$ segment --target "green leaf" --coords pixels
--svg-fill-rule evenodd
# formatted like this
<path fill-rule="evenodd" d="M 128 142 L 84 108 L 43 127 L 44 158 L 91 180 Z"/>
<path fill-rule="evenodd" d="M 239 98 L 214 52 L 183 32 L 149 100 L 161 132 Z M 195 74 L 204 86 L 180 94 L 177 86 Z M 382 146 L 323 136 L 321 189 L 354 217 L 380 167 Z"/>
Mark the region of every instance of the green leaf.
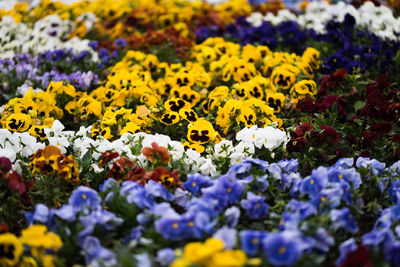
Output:
<path fill-rule="evenodd" d="M 361 109 L 365 107 L 366 103 L 367 102 L 361 101 L 357 101 L 354 106 L 355 110 L 355 112 L 356 112 Z"/>

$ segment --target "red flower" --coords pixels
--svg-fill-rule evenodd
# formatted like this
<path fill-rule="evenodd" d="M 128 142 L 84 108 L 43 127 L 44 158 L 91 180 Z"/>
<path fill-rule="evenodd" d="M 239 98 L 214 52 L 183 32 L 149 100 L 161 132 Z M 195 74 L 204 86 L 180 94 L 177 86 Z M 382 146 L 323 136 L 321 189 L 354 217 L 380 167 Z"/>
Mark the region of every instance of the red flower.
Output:
<path fill-rule="evenodd" d="M 333 90 L 342 82 L 345 77 L 347 73 L 348 72 L 344 69 L 339 69 L 333 74 L 324 76 L 321 82 L 320 89 L 317 95 L 320 96 L 325 95 L 329 90 Z"/>
<path fill-rule="evenodd" d="M 115 162 L 113 166 L 110 170 L 108 174 L 108 176 L 113 178 L 117 180 L 128 180 L 137 181 L 143 178 L 145 174 L 146 171 L 142 168 L 137 166 L 137 164 L 133 161 L 125 157 L 122 157 L 115 161 Z"/>
<path fill-rule="evenodd" d="M 306 99 L 300 99 L 297 104 L 296 107 L 296 108 L 302 112 L 310 113 L 314 113 L 317 112 L 317 108 L 316 103 L 315 105 L 313 101 L 311 98 L 307 97 Z"/>
<path fill-rule="evenodd" d="M 170 156 L 168 152 L 167 148 L 160 146 L 155 142 L 154 142 L 150 145 L 152 145 L 152 148 L 148 147 L 143 148 L 142 152 L 145 157 L 154 163 L 158 161 L 159 160 L 164 164 L 168 164 L 168 163 L 170 160 Z"/>
<path fill-rule="evenodd" d="M 340 266 L 341 267 L 372 267 L 373 265 L 371 260 L 371 256 L 369 250 L 364 246 L 360 244 L 355 251 L 351 252 L 350 252 L 346 255 L 346 259 L 344 260 Z"/>
<path fill-rule="evenodd" d="M 8 181 L 8 188 L 15 191 L 19 194 L 21 204 L 28 204 L 32 201 L 31 200 L 28 194 L 26 194 L 27 190 L 31 189 L 34 185 L 28 182 L 29 181 L 24 181 L 23 179 L 17 172 L 13 171 L 9 176 Z"/>
<path fill-rule="evenodd" d="M 117 158 L 120 156 L 118 152 L 107 151 L 102 153 L 101 160 L 99 161 L 99 165 L 103 167 L 112 160 L 112 159 Z"/>
<path fill-rule="evenodd" d="M 387 122 L 374 122 L 376 123 L 371 123 L 370 127 L 370 131 L 374 133 L 376 135 L 380 135 L 378 136 L 389 133 L 392 129 L 392 127 L 391 123 Z"/>
<path fill-rule="evenodd" d="M 0 157 L 0 180 L 9 178 L 8 177 L 8 173 L 11 169 L 12 168 L 12 164 L 10 160 L 8 158 L 4 157 Z"/>
<path fill-rule="evenodd" d="M 7 233 L 9 230 L 7 224 L 3 223 L 0 223 L 0 234 L 5 233 Z"/>
<path fill-rule="evenodd" d="M 302 124 L 298 126 L 295 130 L 295 131 L 296 136 L 294 137 L 303 137 L 306 132 L 312 129 L 312 126 L 310 124 L 306 123 L 302 123 Z"/>
<path fill-rule="evenodd" d="M 395 143 L 400 143 L 400 134 L 393 134 L 392 137 L 392 142 Z"/>
<path fill-rule="evenodd" d="M 307 144 L 307 141 L 302 137 L 296 137 L 298 138 L 291 139 L 287 144 L 286 148 L 288 152 L 302 152 Z"/>
<path fill-rule="evenodd" d="M 319 133 L 318 140 L 319 145 L 321 145 L 325 143 L 330 144 L 336 144 L 339 140 L 340 138 L 338 133 L 332 127 L 325 125 L 321 125 L 320 128 L 323 131 Z"/>

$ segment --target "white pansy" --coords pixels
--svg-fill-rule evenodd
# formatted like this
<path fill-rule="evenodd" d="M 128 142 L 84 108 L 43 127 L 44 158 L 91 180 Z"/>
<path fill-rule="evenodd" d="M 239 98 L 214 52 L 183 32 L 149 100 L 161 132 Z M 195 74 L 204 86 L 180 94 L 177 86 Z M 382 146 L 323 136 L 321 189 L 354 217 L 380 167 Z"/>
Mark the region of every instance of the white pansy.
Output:
<path fill-rule="evenodd" d="M 261 18 L 263 21 L 267 21 L 274 25 L 277 25 L 285 21 L 296 21 L 301 28 L 314 30 L 320 34 L 326 33 L 325 25 L 328 21 L 333 20 L 339 22 L 343 22 L 347 13 L 354 17 L 356 25 L 361 28 L 369 31 L 382 38 L 385 38 L 393 40 L 400 40 L 399 31 L 400 33 L 400 19 L 395 17 L 391 9 L 383 5 L 377 6 L 370 2 L 366 2 L 357 9 L 352 5 L 341 2 L 334 4 L 329 4 L 324 1 L 313 1 L 308 4 L 305 12 L 301 14 L 297 15 L 291 12 L 287 9 L 279 10 L 275 16 L 271 11 Z M 260 20 L 260 13 L 255 12 L 245 19 L 255 27 L 259 27 L 262 23 Z"/>
<path fill-rule="evenodd" d="M 17 154 L 15 150 L 11 148 L 0 148 L 0 154 L 2 157 L 6 157 L 7 158 L 12 162 L 14 162 L 16 159 L 16 154 Z"/>
<path fill-rule="evenodd" d="M 247 143 L 252 143 L 255 141 L 256 135 L 255 137 L 255 132 L 257 128 L 257 126 L 256 125 L 249 128 L 245 127 L 236 134 L 236 140 L 240 141 L 249 142 Z"/>
<path fill-rule="evenodd" d="M 235 147 L 235 152 L 241 153 L 245 153 L 249 155 L 250 155 L 254 154 L 255 150 L 255 147 L 253 143 L 249 142 L 242 141 L 237 145 Z"/>
<path fill-rule="evenodd" d="M 168 145 L 168 146 L 170 149 L 168 150 L 170 155 L 172 159 L 173 160 L 177 160 L 181 159 L 185 151 L 184 152 L 184 147 L 180 142 L 176 141 L 170 141 Z"/>
<path fill-rule="evenodd" d="M 273 127 L 268 126 L 266 127 L 257 129 L 255 135 L 256 135 L 256 139 L 254 143 L 254 145 L 258 148 L 264 147 L 271 151 L 276 148 L 278 147 L 287 140 L 287 137 L 285 132 L 280 130 Z"/>
<path fill-rule="evenodd" d="M 58 147 L 60 149 L 62 154 L 64 154 L 68 151 L 66 149 L 70 144 L 70 143 L 67 138 L 63 137 L 48 137 L 49 144 Z"/>
<path fill-rule="evenodd" d="M 203 163 L 199 168 L 199 171 L 204 175 L 210 176 L 214 176 L 218 173 L 217 172 L 216 168 L 211 159 L 205 159 Z"/>
<path fill-rule="evenodd" d="M 245 154 L 240 152 L 235 152 L 230 155 L 230 163 L 231 165 L 239 163 L 244 160 L 244 159 L 248 157 L 249 156 Z"/>

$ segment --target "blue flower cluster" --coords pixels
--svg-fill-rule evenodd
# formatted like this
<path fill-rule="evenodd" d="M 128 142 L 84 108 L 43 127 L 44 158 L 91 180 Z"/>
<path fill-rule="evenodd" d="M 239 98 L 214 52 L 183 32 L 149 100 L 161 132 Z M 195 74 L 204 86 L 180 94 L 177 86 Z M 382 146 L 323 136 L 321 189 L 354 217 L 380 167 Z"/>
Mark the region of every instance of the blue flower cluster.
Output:
<path fill-rule="evenodd" d="M 359 244 L 382 253 L 393 266 L 399 266 L 400 230 L 400 161 L 386 169 L 385 164 L 373 159 L 359 157 L 356 162 L 351 158 L 342 158 L 333 166 L 314 169 L 309 176 L 303 177 L 298 173 L 298 160 L 285 160 L 275 163 L 249 158 L 230 167 L 227 173 L 215 179 L 198 174 L 189 174 L 182 186 L 173 192 L 151 179 L 145 186 L 131 181 L 119 182 L 110 178 L 101 185 L 99 192 L 81 185 L 72 194 L 68 203 L 57 209 L 48 209 L 44 204 L 37 205 L 34 212 L 26 215 L 30 223 L 42 223 L 63 238 L 76 240 L 77 253 L 84 256 L 87 265 L 92 265 L 101 262 L 109 266 L 119 262 L 120 252 L 117 244 L 145 247 L 146 254 L 135 255 L 136 262 L 154 262 L 164 266 L 169 264 L 176 258 L 171 247 L 181 246 L 185 242 L 213 237 L 222 240 L 227 248 L 240 248 L 250 257 L 261 257 L 274 266 L 288 266 L 313 261 L 316 254 L 323 259 L 334 256 L 338 265 L 344 262 L 349 254 L 357 250 Z M 374 228 L 361 231 L 359 226 L 367 212 L 364 202 L 373 197 L 379 197 L 391 199 L 386 206 L 371 212 L 376 220 Z M 78 229 L 75 237 L 63 234 L 63 229 L 73 229 Z M 104 236 L 111 235 L 117 243 L 105 242 Z"/>

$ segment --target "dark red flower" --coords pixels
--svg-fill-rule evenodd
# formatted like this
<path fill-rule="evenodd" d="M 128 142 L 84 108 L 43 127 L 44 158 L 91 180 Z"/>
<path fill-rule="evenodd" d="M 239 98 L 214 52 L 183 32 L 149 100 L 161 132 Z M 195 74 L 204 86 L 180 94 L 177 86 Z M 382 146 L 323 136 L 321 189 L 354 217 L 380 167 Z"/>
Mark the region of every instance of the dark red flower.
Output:
<path fill-rule="evenodd" d="M 31 201 L 29 195 L 25 193 L 32 188 L 33 184 L 29 182 L 24 180 L 21 175 L 20 175 L 16 172 L 14 171 L 10 173 L 8 180 L 8 188 L 15 191 L 19 194 L 21 204 L 29 204 Z"/>
<path fill-rule="evenodd" d="M 99 165 L 103 167 L 113 159 L 119 157 L 119 153 L 117 152 L 111 151 L 107 151 L 102 153 L 101 160 L 99 161 Z"/>
<path fill-rule="evenodd" d="M 320 128 L 322 130 L 319 134 L 318 139 L 318 143 L 319 145 L 326 144 L 336 144 L 339 140 L 340 139 L 339 135 L 336 130 L 331 127 L 327 125 L 321 125 Z"/>
<path fill-rule="evenodd" d="M 108 176 L 113 178 L 117 180 L 130 180 L 130 175 L 134 170 L 136 166 L 135 162 L 125 157 L 121 157 L 114 162 L 113 166 L 109 171 Z"/>
<path fill-rule="evenodd" d="M 348 133 L 346 137 L 350 145 L 354 145 L 357 144 L 357 140 L 356 135 L 352 133 Z"/>
<path fill-rule="evenodd" d="M 8 158 L 4 157 L 0 157 L 0 180 L 9 178 L 8 177 L 8 173 L 11 169 L 12 168 L 12 164 L 10 160 Z"/>
<path fill-rule="evenodd" d="M 288 152 L 302 152 L 306 146 L 307 145 L 307 141 L 302 137 L 298 137 L 291 139 L 287 144 L 286 148 Z"/>
<path fill-rule="evenodd" d="M 307 97 L 306 99 L 300 99 L 297 104 L 296 107 L 296 108 L 302 112 L 310 113 L 314 113 L 317 112 L 317 107 L 314 103 L 312 99 Z"/>
<path fill-rule="evenodd" d="M 324 76 L 321 82 L 320 89 L 317 95 L 319 96 L 323 96 L 324 95 L 329 91 L 331 90 L 334 91 L 334 90 L 344 79 L 347 73 L 348 72 L 344 69 L 339 69 L 333 74 Z"/>
<path fill-rule="evenodd" d="M 400 134 L 393 134 L 392 137 L 392 142 L 395 143 L 400 143 Z"/>
<path fill-rule="evenodd" d="M 375 123 L 371 123 L 370 128 L 369 130 L 376 135 L 381 135 L 389 133 L 392 129 L 392 127 L 391 123 L 387 122 L 373 122 Z"/>
<path fill-rule="evenodd" d="M 368 249 L 364 246 L 360 244 L 355 251 L 351 252 L 347 254 L 345 259 L 340 266 L 341 267 L 372 267 L 373 265 L 371 259 L 371 255 Z"/>
<path fill-rule="evenodd" d="M 9 231 L 7 224 L 4 223 L 0 223 L 0 234 L 5 233 Z"/>
<path fill-rule="evenodd" d="M 296 127 L 295 131 L 295 135 L 297 135 L 294 137 L 300 137 L 304 136 L 304 134 L 308 131 L 312 129 L 312 126 L 310 124 L 306 123 L 302 123 L 302 124 L 297 127 Z"/>

